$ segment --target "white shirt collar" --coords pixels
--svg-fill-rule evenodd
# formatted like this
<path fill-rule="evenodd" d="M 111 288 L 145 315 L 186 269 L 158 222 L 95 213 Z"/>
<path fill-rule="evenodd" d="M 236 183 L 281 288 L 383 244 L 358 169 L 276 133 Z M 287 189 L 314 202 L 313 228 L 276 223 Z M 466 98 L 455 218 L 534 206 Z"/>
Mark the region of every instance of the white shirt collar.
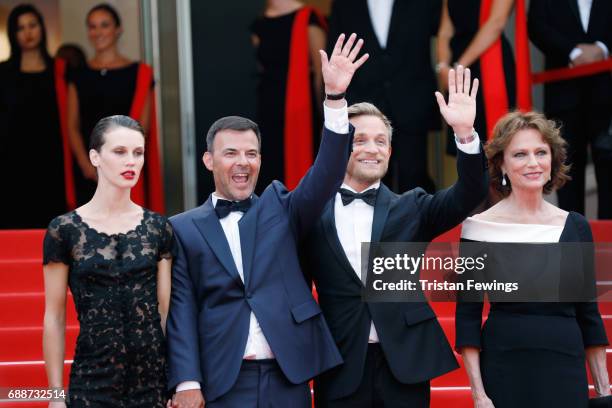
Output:
<path fill-rule="evenodd" d="M 380 187 L 380 181 L 378 181 L 364 189 L 362 192 L 364 192 L 370 189 L 376 189 Z M 343 188 L 351 191 L 357 193 L 357 191 L 351 187 L 346 184 L 347 183 L 342 183 L 341 188 Z"/>
<path fill-rule="evenodd" d="M 221 196 L 215 192 L 214 191 L 211 195 L 213 209 L 215 207 L 217 202 L 219 199 L 231 201 L 237 201 L 235 200 L 229 200 L 226 198 Z M 253 195 L 252 195 L 248 197 L 251 199 L 253 198 Z"/>

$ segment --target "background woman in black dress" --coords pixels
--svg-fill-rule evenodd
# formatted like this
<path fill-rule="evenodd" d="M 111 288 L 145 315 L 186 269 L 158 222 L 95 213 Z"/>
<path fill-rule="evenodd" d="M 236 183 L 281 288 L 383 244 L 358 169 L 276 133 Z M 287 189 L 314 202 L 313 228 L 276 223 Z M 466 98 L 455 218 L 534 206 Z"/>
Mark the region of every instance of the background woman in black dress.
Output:
<path fill-rule="evenodd" d="M 492 302 L 487 320 L 482 328 L 483 303 L 479 301 L 465 302 L 467 294 L 461 292 L 456 311 L 456 349 L 461 353 L 469 379 L 476 408 L 557 407 L 577 408 L 588 406 L 588 388 L 585 358 L 588 363 L 598 397 L 611 395 L 606 361 L 606 347 L 608 341 L 597 302 L 543 302 L 541 298 L 528 302 Z M 513 112 L 503 117 L 494 129 L 494 137 L 486 148 L 492 185 L 504 198 L 488 210 L 465 220 L 462 230 L 462 241 L 524 243 L 593 242 L 589 222 L 579 213 L 564 211 L 545 201 L 543 196 L 562 186 L 568 179 L 565 158 L 565 142 L 560 136 L 558 127 L 541 114 Z M 595 286 L 592 276 L 592 249 L 585 245 L 570 257 L 562 258 L 567 247 L 552 247 L 551 258 L 513 253 L 515 247 L 509 246 L 487 252 L 486 265 L 494 265 L 496 278 L 503 269 L 521 285 L 533 287 L 548 269 L 556 276 L 564 276 L 580 284 L 572 287 L 575 292 L 582 286 L 591 293 Z"/>
<path fill-rule="evenodd" d="M 257 50 L 257 59 L 259 70 L 259 81 L 257 89 L 257 121 L 262 133 L 262 154 L 266 158 L 266 165 L 261 168 L 258 185 L 264 187 L 275 179 L 285 182 L 285 138 L 292 135 L 285 136 L 285 116 L 287 85 L 290 61 L 290 51 L 292 43 L 292 30 L 296 16 L 305 5 L 295 0 L 268 0 L 263 15 L 257 18 L 251 27 L 253 43 Z M 308 23 L 308 38 L 310 55 L 312 111 L 313 135 L 313 153 L 317 151 L 321 126 L 321 113 L 323 97 L 322 78 L 318 51 L 326 47 L 326 33 L 319 18 L 313 12 Z"/>
<path fill-rule="evenodd" d="M 442 88 L 446 91 L 447 85 L 448 71 L 454 63 L 471 68 L 473 77 L 482 78 L 481 65 L 481 56 L 496 40 L 501 39 L 504 72 L 509 108 L 515 107 L 515 90 L 516 86 L 514 60 L 511 46 L 503 32 L 513 7 L 513 0 L 444 0 L 441 23 L 438 34 L 437 51 L 437 64 L 436 68 Z M 477 111 L 475 128 L 484 143 L 487 139 L 486 113 L 483 96 L 486 84 L 481 83 L 483 88 L 477 96 Z M 485 23 L 481 25 L 480 20 L 482 1 L 492 1 L 491 12 Z M 447 139 L 447 152 L 455 155 L 456 149 L 453 135 L 451 133 Z M 501 83 L 494 86 L 502 87 Z"/>
<path fill-rule="evenodd" d="M 55 83 L 55 65 L 47 50 L 45 25 L 41 14 L 31 5 L 19 5 L 12 10 L 8 19 L 8 34 L 10 46 L 10 58 L 0 64 L 0 122 L 2 138 L 0 145 L 0 172 L 2 179 L 3 198 L 2 203 L 3 215 L 0 219 L 0 228 L 43 228 L 56 214 L 66 211 L 63 162 L 62 140 Z M 31 168 L 32 163 L 36 163 L 41 172 Z M 36 206 L 36 211 L 31 211 L 32 206 Z"/>
<path fill-rule="evenodd" d="M 164 408 L 166 403 L 166 357 L 164 332 L 169 300 L 173 232 L 167 219 L 134 203 L 129 196 L 144 167 L 145 141 L 143 130 L 137 122 L 126 116 L 110 116 L 99 121 L 91 134 L 89 157 L 98 177 L 96 192 L 88 203 L 51 221 L 44 239 L 43 254 L 45 289 L 45 308 L 43 346 L 49 387 L 63 387 L 63 379 L 66 305 L 67 287 L 71 290 L 80 326 L 70 377 L 67 402 L 70 407 L 139 407 Z M 50 404 L 58 408 L 65 407 L 63 401 Z"/>
<path fill-rule="evenodd" d="M 90 9 L 86 21 L 89 40 L 94 48 L 95 54 L 84 69 L 68 71 L 68 121 L 70 140 L 76 164 L 75 169 L 75 178 L 77 190 L 77 204 L 82 204 L 89 200 L 96 188 L 96 172 L 89 160 L 86 149 L 89 144 L 89 136 L 96 122 L 106 116 L 118 114 L 129 115 L 136 88 L 139 63 L 131 61 L 118 51 L 118 42 L 122 32 L 121 19 L 116 10 L 107 4 L 102 4 Z M 149 108 L 150 98 L 148 98 L 140 120 L 146 133 L 149 129 Z"/>

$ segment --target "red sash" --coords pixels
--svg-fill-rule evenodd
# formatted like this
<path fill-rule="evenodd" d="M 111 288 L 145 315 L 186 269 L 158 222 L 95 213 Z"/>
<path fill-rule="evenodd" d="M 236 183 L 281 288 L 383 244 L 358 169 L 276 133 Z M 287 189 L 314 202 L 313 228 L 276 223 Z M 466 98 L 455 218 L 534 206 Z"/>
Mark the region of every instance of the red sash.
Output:
<path fill-rule="evenodd" d="M 516 66 L 517 108 L 524 112 L 532 110 L 532 94 L 531 71 L 529 44 L 527 29 L 527 13 L 525 5 L 525 0 L 516 0 L 515 25 L 515 52 Z"/>
<path fill-rule="evenodd" d="M 494 127 L 496 123 L 502 116 L 508 112 L 508 101 L 507 86 L 504 73 L 502 50 L 501 35 L 480 57 L 482 92 L 486 116 L 487 137 L 490 138 Z M 479 22 L 481 27 L 485 24 L 490 15 L 493 0 L 481 0 L 481 5 Z"/>
<path fill-rule="evenodd" d="M 135 92 L 129 116 L 136 120 L 141 121 L 145 103 L 148 97 L 150 98 L 149 130 L 146 142 L 145 165 L 138 182 L 132 190 L 132 199 L 137 203 L 147 208 L 160 213 L 164 213 L 165 209 L 163 189 L 163 183 L 158 135 L 156 111 L 156 102 L 155 93 L 151 85 L 153 80 L 153 71 L 151 67 L 141 62 L 139 65 Z"/>
<path fill-rule="evenodd" d="M 76 195 L 73 170 L 72 154 L 68 135 L 67 112 L 67 85 L 65 79 L 66 63 L 63 59 L 55 58 L 54 74 L 57 103 L 62 141 L 64 170 L 65 196 L 67 207 L 70 210 L 76 208 Z"/>
<path fill-rule="evenodd" d="M 314 7 L 305 6 L 297 12 L 292 28 L 286 91 L 284 139 L 285 183 L 290 190 L 296 187 L 313 162 L 313 150 L 312 103 L 310 73 L 310 57 L 308 27 L 311 13 L 315 14 L 323 28 L 327 30 L 327 25 L 324 19 Z"/>
<path fill-rule="evenodd" d="M 612 72 L 612 58 L 607 59 L 602 61 L 571 67 L 554 69 L 538 73 L 534 73 L 532 76 L 532 80 L 534 84 L 559 81 L 577 78 L 577 77 L 588 76 L 606 72 Z"/>

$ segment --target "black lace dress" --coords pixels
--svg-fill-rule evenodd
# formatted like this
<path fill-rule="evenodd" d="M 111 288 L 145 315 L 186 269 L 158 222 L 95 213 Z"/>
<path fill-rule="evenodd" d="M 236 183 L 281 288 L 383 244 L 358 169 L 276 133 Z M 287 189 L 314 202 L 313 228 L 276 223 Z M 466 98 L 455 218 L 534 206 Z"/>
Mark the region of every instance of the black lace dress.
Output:
<path fill-rule="evenodd" d="M 157 261 L 172 258 L 173 232 L 167 218 L 145 209 L 140 225 L 129 232 L 111 235 L 96 231 L 84 222 L 75 210 L 52 220 L 44 237 L 43 263 L 62 262 L 69 266 L 69 286 L 72 293 L 80 325 L 80 329 L 70 376 L 68 403 L 69 407 L 166 407 L 166 347 L 158 310 L 157 289 Z"/>

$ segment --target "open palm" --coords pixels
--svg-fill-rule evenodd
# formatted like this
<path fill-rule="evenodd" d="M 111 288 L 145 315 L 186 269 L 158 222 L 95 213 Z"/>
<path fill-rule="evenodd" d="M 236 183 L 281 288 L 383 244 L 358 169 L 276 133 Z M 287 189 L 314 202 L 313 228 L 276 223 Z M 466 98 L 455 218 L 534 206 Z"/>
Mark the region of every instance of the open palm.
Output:
<path fill-rule="evenodd" d="M 472 129 L 474 124 L 476 113 L 476 96 L 478 89 L 479 81 L 476 77 L 471 85 L 471 76 L 469 68 L 464 70 L 461 65 L 456 69 L 449 70 L 448 78 L 449 90 L 448 105 L 440 92 L 436 92 L 436 97 L 441 113 L 448 125 L 452 127 L 456 134 L 463 133 Z"/>
<path fill-rule="evenodd" d="M 355 72 L 368 58 L 368 54 L 365 54 L 355 61 L 363 44 L 363 40 L 359 39 L 355 44 L 356 34 L 352 34 L 344 44 L 344 34 L 341 34 L 336 43 L 329 60 L 325 51 L 321 50 L 322 73 L 325 86 L 325 90 L 327 94 L 340 94 L 345 92 L 349 85 Z"/>

